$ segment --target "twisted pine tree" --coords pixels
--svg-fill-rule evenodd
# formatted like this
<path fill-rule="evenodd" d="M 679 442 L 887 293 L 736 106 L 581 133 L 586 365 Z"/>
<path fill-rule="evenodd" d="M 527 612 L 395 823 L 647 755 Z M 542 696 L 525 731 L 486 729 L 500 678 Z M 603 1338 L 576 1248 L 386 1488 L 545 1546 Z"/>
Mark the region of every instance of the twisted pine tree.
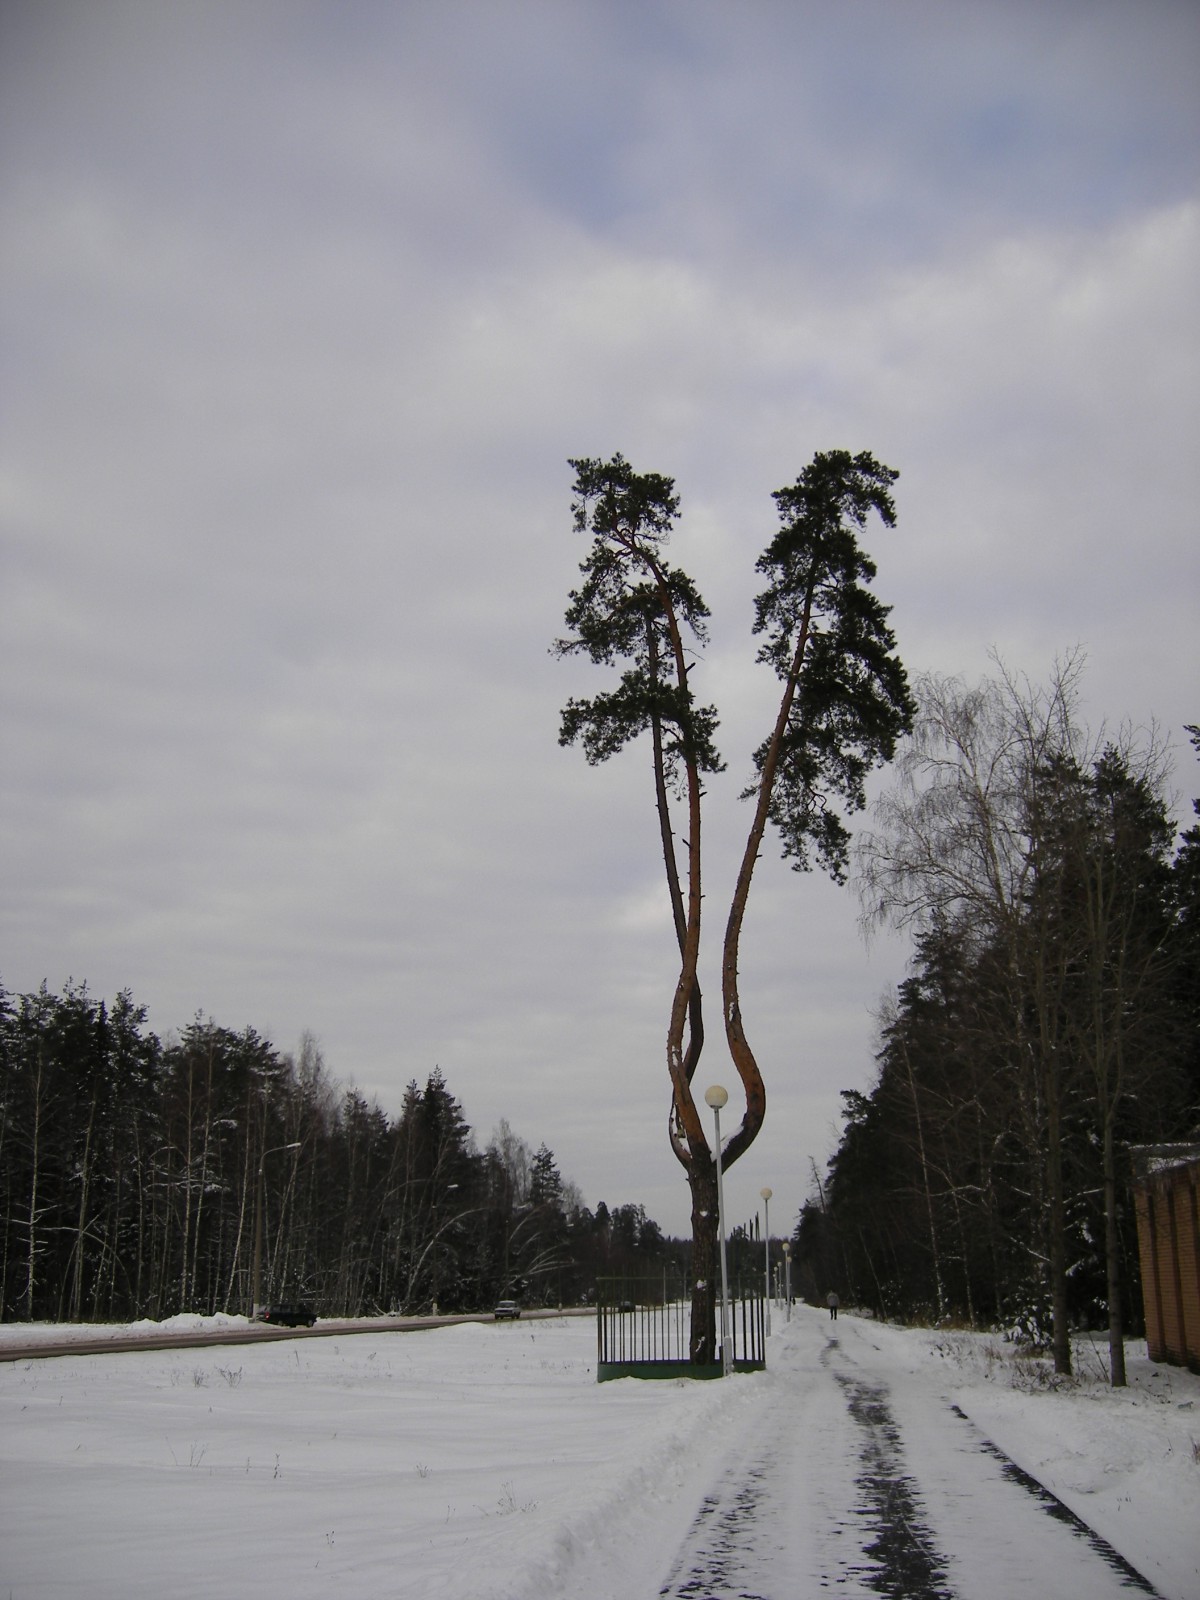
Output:
<path fill-rule="evenodd" d="M 725 1037 L 744 1092 L 743 1118 L 722 1153 L 725 1166 L 737 1160 L 756 1138 L 766 1114 L 765 1086 L 743 1025 L 738 987 L 739 943 L 755 865 L 769 821 L 797 870 L 808 870 L 813 856 L 840 882 L 844 879 L 850 833 L 837 807 L 848 813 L 863 807 L 866 774 L 894 754 L 896 741 L 910 726 L 914 710 L 885 609 L 868 588 L 876 569 L 857 541 L 872 510 L 890 527 L 896 520 L 889 488 L 897 475 L 870 454 L 818 453 L 793 485 L 774 494 L 782 525 L 756 565 L 768 584 L 757 599 L 754 632 L 764 636 L 758 659 L 771 665 L 784 686 L 772 731 L 755 754 L 756 780 L 744 793 L 756 803 L 726 928 L 722 968 Z M 705 1039 L 698 972 L 701 931 L 701 831 L 704 776 L 724 768 L 715 744 L 717 712 L 694 698 L 690 672 L 707 636 L 708 610 L 689 575 L 668 563 L 664 551 L 680 509 L 672 478 L 636 472 L 619 453 L 609 461 L 574 459 L 574 528 L 592 539 L 565 616 L 569 633 L 552 647 L 558 656 L 581 654 L 620 673 L 616 686 L 590 699 L 570 699 L 561 716 L 560 744 L 580 743 L 591 765 L 607 760 L 644 732 L 649 733 L 661 849 L 681 963 L 668 1024 L 667 1065 L 671 1088 L 669 1143 L 686 1172 L 691 1194 L 694 1272 L 690 1355 L 697 1365 L 716 1360 L 715 1273 L 717 1210 L 716 1164 L 691 1087 Z M 687 833 L 677 842 L 671 801 L 684 809 Z"/>

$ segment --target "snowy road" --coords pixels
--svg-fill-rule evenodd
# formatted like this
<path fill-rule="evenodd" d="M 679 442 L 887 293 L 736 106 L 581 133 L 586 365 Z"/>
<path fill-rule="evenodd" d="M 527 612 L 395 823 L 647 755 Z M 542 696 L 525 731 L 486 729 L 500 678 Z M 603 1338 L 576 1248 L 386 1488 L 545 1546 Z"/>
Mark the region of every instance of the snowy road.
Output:
<path fill-rule="evenodd" d="M 553 1318 L 204 1348 L 122 1350 L 116 1344 L 153 1329 L 0 1328 L 0 1344 L 41 1340 L 61 1349 L 56 1358 L 0 1361 L 0 1598 L 15 1600 L 407 1600 L 818 1600 L 825 1596 L 974 1600 L 1100 1600 L 1139 1593 L 1188 1600 L 1200 1594 L 1200 1378 L 1147 1361 L 1142 1341 L 1129 1341 L 1130 1388 L 1108 1390 L 1091 1342 L 1077 1341 L 1078 1381 L 1048 1386 L 1046 1368 L 990 1335 L 899 1328 L 800 1307 L 769 1341 L 769 1370 L 715 1382 L 595 1382 L 595 1330 L 588 1318 Z M 61 1353 L 68 1342 L 104 1343 L 107 1354 Z M 156 1331 L 194 1335 L 190 1316 Z M 1098 1528 L 1131 1566 L 1084 1531 Z"/>
<path fill-rule="evenodd" d="M 739 1443 L 704 1499 L 667 1582 L 658 1592 L 672 1600 L 784 1600 L 831 1591 L 846 1597 L 894 1596 L 899 1600 L 1010 1600 L 1017 1596 L 1086 1596 L 1090 1600 L 1157 1594 L 1156 1589 L 1033 1479 L 1009 1461 L 962 1410 L 920 1384 L 906 1385 L 869 1323 L 845 1319 L 774 1343 L 774 1379 L 758 1396 Z M 1069 1572 L 1071 1588 L 1056 1587 Z"/>

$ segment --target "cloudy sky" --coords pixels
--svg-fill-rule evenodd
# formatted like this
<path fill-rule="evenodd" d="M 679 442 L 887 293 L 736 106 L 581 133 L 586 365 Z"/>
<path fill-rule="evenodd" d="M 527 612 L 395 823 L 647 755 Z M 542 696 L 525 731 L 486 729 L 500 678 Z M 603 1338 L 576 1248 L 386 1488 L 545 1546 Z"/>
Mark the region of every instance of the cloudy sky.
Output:
<path fill-rule="evenodd" d="M 599 680 L 548 655 L 584 548 L 570 528 L 570 456 L 623 454 L 676 480 L 685 512 L 672 548 L 715 612 L 700 692 L 721 705 L 727 774 L 711 786 L 706 849 L 710 941 L 719 935 L 748 813 L 736 797 L 773 712 L 775 680 L 752 660 L 753 562 L 775 527 L 771 498 L 819 448 L 868 449 L 899 470 L 897 531 L 871 537 L 909 670 L 984 673 L 990 648 L 1037 679 L 1074 645 L 1087 651 L 1086 712 L 1093 723 L 1158 720 L 1179 745 L 1180 801 L 1200 791 L 1181 725 L 1197 719 L 1200 9 L 1176 0 L 409 0 L 6 0 L 0 8 L 0 360 L 0 978 L 11 993 L 83 978 L 101 996 L 129 987 L 164 1036 L 201 1012 L 291 1049 L 311 1029 L 333 1073 L 397 1111 L 405 1083 L 439 1066 L 483 1142 L 500 1119 L 553 1151 L 588 1203 L 642 1201 L 668 1230 L 687 1229 L 687 1189 L 665 1143 L 664 1033 L 675 969 L 644 750 L 596 771 L 556 743 L 558 707 Z M 875 1005 L 906 959 L 897 939 L 863 945 L 854 895 L 766 860 L 751 908 L 743 958 L 746 1020 L 769 1086 L 768 1127 L 729 1180 L 735 1217 L 771 1184 L 773 1227 L 789 1225 L 834 1142 L 839 1090 L 871 1083 Z M 714 1017 L 703 1081 L 732 1081 Z"/>

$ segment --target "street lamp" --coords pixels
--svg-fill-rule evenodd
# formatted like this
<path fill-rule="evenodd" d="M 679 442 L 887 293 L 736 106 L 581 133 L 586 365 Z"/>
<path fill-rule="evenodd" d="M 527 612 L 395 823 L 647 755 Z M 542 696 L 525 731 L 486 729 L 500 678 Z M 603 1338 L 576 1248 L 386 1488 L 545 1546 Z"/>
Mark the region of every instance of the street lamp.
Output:
<path fill-rule="evenodd" d="M 714 1085 L 706 1090 L 704 1099 L 714 1113 L 715 1125 L 715 1144 L 718 1202 L 718 1217 L 722 1303 L 721 1322 L 722 1374 L 727 1377 L 732 1367 L 732 1350 L 730 1332 L 722 1163 L 722 1151 L 720 1127 L 720 1109 L 728 1102 L 728 1094 L 723 1086 Z"/>
<path fill-rule="evenodd" d="M 771 1324 L 770 1305 L 771 1295 L 770 1272 L 770 1256 L 769 1201 L 773 1193 L 771 1187 L 763 1187 L 760 1193 L 764 1203 L 765 1271 L 765 1331 L 768 1338 L 771 1334 Z"/>
<path fill-rule="evenodd" d="M 258 1162 L 255 1199 L 255 1230 L 252 1272 L 252 1319 L 258 1316 L 261 1309 L 261 1268 L 263 1245 L 263 1202 L 264 1164 L 267 1157 L 272 1154 L 300 1148 L 300 1140 L 263 1151 Z"/>
<path fill-rule="evenodd" d="M 433 1317 L 438 1315 L 439 1274 L 438 1267 L 438 1256 L 435 1248 L 433 1255 L 432 1266 L 433 1290 L 431 1304 Z M 433 1227 L 433 1238 L 432 1242 L 435 1246 L 440 1234 L 438 1227 L 438 1212 L 439 1200 L 435 1193 L 431 1203 L 431 1215 Z M 456 1182 L 445 1184 L 445 1193 L 458 1190 L 460 1185 Z"/>
<path fill-rule="evenodd" d="M 784 1241 L 782 1245 L 785 1267 L 785 1303 L 787 1316 L 786 1320 L 790 1323 L 792 1302 L 791 1287 L 791 1245 L 789 1241 Z"/>

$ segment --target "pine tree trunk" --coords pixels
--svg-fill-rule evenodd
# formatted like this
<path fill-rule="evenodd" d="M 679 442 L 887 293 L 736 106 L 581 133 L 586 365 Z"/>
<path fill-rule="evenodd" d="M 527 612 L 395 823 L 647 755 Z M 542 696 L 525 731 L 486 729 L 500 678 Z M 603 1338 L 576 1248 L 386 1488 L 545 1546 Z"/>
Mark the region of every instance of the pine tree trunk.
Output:
<path fill-rule="evenodd" d="M 717 1307 L 719 1298 L 718 1201 L 715 1163 L 709 1162 L 702 1167 L 695 1160 L 688 1173 L 692 1197 L 692 1286 L 690 1360 L 693 1365 L 709 1365 L 721 1359 L 717 1339 Z"/>
<path fill-rule="evenodd" d="M 35 1319 L 35 1293 L 38 1257 L 37 1242 L 37 1224 L 40 1204 L 39 1183 L 41 1172 L 41 1134 L 42 1090 L 44 1073 L 42 1047 L 40 1039 L 37 1048 L 37 1062 L 34 1084 L 27 1256 L 26 1254 L 25 1319 L 31 1321 Z"/>
<path fill-rule="evenodd" d="M 67 1320 L 74 1322 L 83 1321 L 83 1296 L 85 1276 L 85 1242 L 88 1200 L 91 1174 L 92 1141 L 97 1107 L 95 1090 L 93 1090 L 84 1142 L 81 1170 L 79 1180 L 79 1200 L 76 1224 L 75 1248 L 69 1309 Z"/>
<path fill-rule="evenodd" d="M 1111 1115 L 1105 1119 L 1103 1147 L 1107 1286 L 1109 1318 L 1110 1381 L 1113 1388 L 1125 1387 L 1127 1383 L 1125 1359 L 1120 1274 L 1120 1262 L 1113 1120 Z"/>
<path fill-rule="evenodd" d="M 1061 1131 L 1061 1117 L 1056 1070 L 1052 1066 L 1048 1073 L 1048 1135 L 1047 1168 L 1050 1282 L 1053 1325 L 1052 1347 L 1055 1373 L 1069 1377 L 1072 1369 L 1067 1293 L 1065 1212 Z"/>

